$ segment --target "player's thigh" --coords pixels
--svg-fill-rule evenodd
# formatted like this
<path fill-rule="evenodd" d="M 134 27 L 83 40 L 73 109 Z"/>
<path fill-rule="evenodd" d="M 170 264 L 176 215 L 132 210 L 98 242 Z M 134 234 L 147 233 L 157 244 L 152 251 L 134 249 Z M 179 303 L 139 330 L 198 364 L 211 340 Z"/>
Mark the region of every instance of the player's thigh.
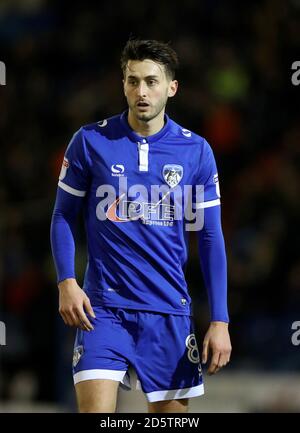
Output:
<path fill-rule="evenodd" d="M 116 408 L 117 398 L 118 393 L 119 381 L 112 380 L 108 379 L 98 379 L 94 380 L 88 380 L 79 382 L 75 385 L 78 408 L 79 412 L 83 413 L 90 412 L 97 412 L 95 413 L 107 412 L 114 413 Z"/>

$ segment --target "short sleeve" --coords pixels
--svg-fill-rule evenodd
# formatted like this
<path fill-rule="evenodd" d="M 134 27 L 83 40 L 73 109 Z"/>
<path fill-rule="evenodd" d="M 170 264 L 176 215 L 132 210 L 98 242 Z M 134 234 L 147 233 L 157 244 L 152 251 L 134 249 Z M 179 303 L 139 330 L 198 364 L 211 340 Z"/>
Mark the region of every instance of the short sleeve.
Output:
<path fill-rule="evenodd" d="M 207 141 L 203 138 L 203 144 L 199 166 L 199 170 L 196 183 L 195 188 L 193 199 L 193 207 L 197 209 L 201 209 L 210 207 L 220 205 L 220 191 L 218 173 L 217 167 L 213 152 L 210 146 Z"/>
<path fill-rule="evenodd" d="M 58 186 L 67 192 L 76 196 L 83 197 L 85 196 L 89 186 L 90 173 L 87 153 L 82 128 L 73 135 L 73 136 L 66 150 L 64 158 L 62 163 L 62 167 L 60 172 Z"/>

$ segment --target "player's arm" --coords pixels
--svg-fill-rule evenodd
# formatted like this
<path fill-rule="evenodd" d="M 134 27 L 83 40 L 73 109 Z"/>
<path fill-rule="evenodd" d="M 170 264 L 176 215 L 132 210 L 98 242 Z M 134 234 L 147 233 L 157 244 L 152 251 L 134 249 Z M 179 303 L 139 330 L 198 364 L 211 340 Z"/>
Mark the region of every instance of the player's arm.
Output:
<path fill-rule="evenodd" d="M 86 312 L 94 317 L 94 313 L 91 306 L 89 299 L 86 294 L 79 286 L 76 281 L 75 272 L 75 240 L 76 220 L 82 206 L 85 194 L 89 187 L 89 158 L 82 128 L 73 137 L 68 146 L 59 178 L 56 200 L 51 223 L 51 242 L 52 252 L 57 274 L 57 281 L 59 289 L 59 311 L 66 325 L 79 327 L 84 330 L 89 330 L 93 329 L 92 325 L 87 317 Z"/>
<path fill-rule="evenodd" d="M 225 247 L 221 224 L 221 214 L 220 205 L 204 209 L 204 226 L 198 233 L 198 238 L 200 261 L 205 284 L 207 290 L 210 308 L 211 323 L 204 339 L 203 345 L 202 362 L 206 364 L 210 350 L 212 353 L 208 374 L 214 374 L 228 363 L 230 359 L 231 349 L 231 345 L 228 327 L 229 320 L 227 304 L 227 268 Z"/>
<path fill-rule="evenodd" d="M 77 216 L 82 205 L 83 197 L 77 197 L 59 188 L 58 187 L 56 201 L 51 222 L 50 237 L 53 257 L 57 274 L 57 280 L 59 291 L 59 312 L 63 319 L 66 325 L 79 327 L 84 330 L 94 329 L 85 313 L 85 309 L 91 316 L 95 317 L 89 299 L 85 293 L 77 283 L 75 275 L 75 233 Z"/>
<path fill-rule="evenodd" d="M 208 373 L 212 375 L 229 362 L 231 351 L 231 345 L 228 327 L 229 320 L 227 302 L 227 271 L 226 254 L 221 222 L 220 190 L 216 163 L 212 150 L 208 143 L 204 139 L 199 168 L 198 184 L 204 186 L 204 196 L 196 199 L 195 207 L 204 213 L 201 215 L 204 217 L 202 229 L 197 232 L 201 267 L 208 296 L 210 311 L 210 325 L 204 339 L 203 345 L 202 362 L 206 364 L 210 350 L 212 355 Z"/>

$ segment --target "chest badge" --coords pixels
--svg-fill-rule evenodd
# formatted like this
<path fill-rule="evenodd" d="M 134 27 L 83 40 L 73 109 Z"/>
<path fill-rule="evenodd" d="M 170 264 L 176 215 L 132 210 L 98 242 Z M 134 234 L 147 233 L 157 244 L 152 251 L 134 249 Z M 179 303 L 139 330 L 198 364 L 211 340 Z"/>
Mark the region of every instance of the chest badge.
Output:
<path fill-rule="evenodd" d="M 183 168 L 181 165 L 169 164 L 165 164 L 163 168 L 163 175 L 164 179 L 168 185 L 172 188 L 178 185 L 181 180 L 183 176 Z"/>

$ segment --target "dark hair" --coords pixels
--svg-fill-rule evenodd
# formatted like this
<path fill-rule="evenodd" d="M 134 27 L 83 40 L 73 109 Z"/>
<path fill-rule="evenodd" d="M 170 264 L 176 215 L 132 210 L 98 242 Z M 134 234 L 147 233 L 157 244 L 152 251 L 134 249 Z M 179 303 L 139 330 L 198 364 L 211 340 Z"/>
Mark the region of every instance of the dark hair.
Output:
<path fill-rule="evenodd" d="M 170 47 L 168 43 L 152 40 L 129 39 L 126 44 L 121 55 L 121 66 L 124 76 L 126 70 L 127 64 L 129 60 L 137 60 L 142 61 L 146 59 L 149 59 L 155 62 L 162 64 L 165 68 L 166 75 L 173 80 L 175 76 L 175 72 L 178 67 L 178 58 L 176 52 Z"/>

